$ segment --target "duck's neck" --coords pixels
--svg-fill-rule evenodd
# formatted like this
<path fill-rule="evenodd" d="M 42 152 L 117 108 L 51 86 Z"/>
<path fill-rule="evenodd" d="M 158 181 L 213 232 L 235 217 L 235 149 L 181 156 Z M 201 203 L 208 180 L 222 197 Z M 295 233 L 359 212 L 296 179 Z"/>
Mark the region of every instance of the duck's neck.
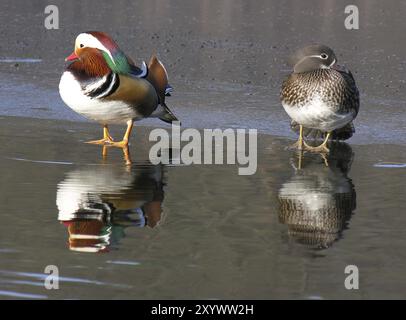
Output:
<path fill-rule="evenodd" d="M 102 77 L 108 74 L 112 71 L 109 67 L 107 63 L 102 54 L 98 52 L 94 52 L 93 54 L 89 54 L 84 56 L 78 61 L 74 62 L 71 66 L 71 68 L 86 74 L 89 77 Z"/>
<path fill-rule="evenodd" d="M 113 60 L 107 53 L 103 52 L 103 56 L 109 67 L 113 72 L 121 74 L 126 74 L 130 73 L 131 69 L 130 65 L 127 58 L 125 54 L 120 51 L 116 50 Z"/>
<path fill-rule="evenodd" d="M 87 73 L 92 76 L 103 76 L 111 72 L 111 70 L 102 55 L 98 53 L 98 54 L 93 55 L 86 57 L 82 60 L 82 62 Z"/>
<path fill-rule="evenodd" d="M 123 53 L 119 52 L 114 56 L 114 60 L 110 58 L 108 54 L 101 52 L 97 50 L 91 51 L 93 52 L 88 51 L 88 53 L 80 58 L 80 60 L 76 61 L 70 65 L 69 69 L 83 75 L 85 78 L 94 77 L 102 77 L 112 72 L 120 74 L 127 74 L 131 72 L 131 67 L 127 58 Z"/>

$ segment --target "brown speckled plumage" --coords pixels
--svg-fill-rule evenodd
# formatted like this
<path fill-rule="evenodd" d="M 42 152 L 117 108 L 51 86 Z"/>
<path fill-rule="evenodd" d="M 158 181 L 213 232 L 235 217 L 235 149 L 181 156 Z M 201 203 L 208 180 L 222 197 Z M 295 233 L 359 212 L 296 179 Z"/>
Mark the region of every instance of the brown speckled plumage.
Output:
<path fill-rule="evenodd" d="M 322 103 L 335 114 L 339 116 L 353 113 L 352 120 L 357 116 L 359 109 L 359 93 L 355 81 L 351 72 L 341 67 L 338 68 L 326 66 L 322 67 L 317 66 L 318 62 L 312 61 L 315 65 L 314 69 L 306 72 L 295 72 L 289 75 L 287 79 L 283 82 L 280 94 L 281 101 L 284 106 L 287 105 L 298 109 L 298 114 L 306 106 L 314 104 L 314 108 Z M 293 131 L 298 132 L 300 124 L 304 125 L 304 136 L 312 139 L 323 138 L 326 132 L 320 126 L 323 119 L 315 118 L 311 126 L 307 126 L 294 120 L 290 123 Z M 352 121 L 349 122 L 340 127 L 336 127 L 332 133 L 332 139 L 344 140 L 350 138 L 355 131 Z M 299 64 L 304 60 L 299 58 Z M 315 108 L 315 115 L 318 112 Z M 336 59 L 333 55 L 331 59 Z M 331 55 L 335 54 L 331 51 Z"/>
<path fill-rule="evenodd" d="M 282 197 L 279 198 L 280 209 L 279 212 L 279 222 L 288 226 L 288 232 L 290 236 L 300 243 L 310 245 L 314 245 L 319 248 L 329 247 L 335 241 L 340 237 L 342 231 L 345 227 L 347 222 L 350 218 L 355 207 L 355 192 L 353 188 L 351 193 L 338 193 L 331 195 L 331 200 L 328 207 L 320 208 L 314 211 L 307 210 L 303 204 L 293 197 L 291 199 Z"/>
<path fill-rule="evenodd" d="M 296 106 L 299 108 L 305 104 L 311 102 L 317 95 L 336 112 L 341 113 L 346 113 L 354 109 L 358 114 L 359 104 L 359 95 L 353 78 L 351 73 L 340 72 L 332 69 L 318 69 L 310 72 L 300 73 L 292 73 L 283 83 L 281 93 L 281 101 Z"/>
<path fill-rule="evenodd" d="M 353 213 L 356 208 L 356 195 L 355 186 L 347 175 L 350 169 L 353 158 L 353 153 L 351 147 L 345 143 L 335 142 L 331 146 L 331 153 L 326 157 L 330 166 L 319 169 L 320 163 L 320 157 L 313 155 L 307 155 L 303 160 L 303 168 L 284 183 L 279 191 L 279 221 L 287 226 L 289 236 L 297 242 L 317 248 L 323 248 L 330 247 L 341 235 Z M 298 161 L 294 156 L 293 161 Z"/>

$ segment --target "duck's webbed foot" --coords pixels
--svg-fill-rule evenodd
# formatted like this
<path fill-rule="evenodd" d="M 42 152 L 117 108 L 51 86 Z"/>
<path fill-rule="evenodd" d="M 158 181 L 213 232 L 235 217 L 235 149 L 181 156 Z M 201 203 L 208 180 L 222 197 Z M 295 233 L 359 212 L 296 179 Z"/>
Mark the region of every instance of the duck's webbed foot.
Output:
<path fill-rule="evenodd" d="M 128 147 L 129 143 L 129 141 L 133 126 L 133 120 L 129 120 L 127 123 L 127 128 L 123 138 L 122 141 L 117 142 L 113 142 L 110 144 L 111 146 L 124 148 Z"/>
<path fill-rule="evenodd" d="M 332 133 L 327 133 L 325 139 L 321 145 L 314 147 L 309 145 L 305 142 L 303 142 L 305 150 L 307 150 L 313 152 L 325 153 L 329 153 L 330 149 L 327 146 L 328 141 L 331 134 Z"/>
<path fill-rule="evenodd" d="M 94 140 L 86 142 L 87 143 L 91 144 L 106 145 L 110 145 L 114 143 L 114 141 L 110 134 L 109 135 L 108 127 L 106 124 L 103 128 L 103 138 L 99 140 Z"/>
<path fill-rule="evenodd" d="M 104 138 L 99 140 L 95 140 L 84 142 L 90 144 L 106 145 L 110 145 L 114 143 L 114 141 L 110 139 L 109 139 Z"/>

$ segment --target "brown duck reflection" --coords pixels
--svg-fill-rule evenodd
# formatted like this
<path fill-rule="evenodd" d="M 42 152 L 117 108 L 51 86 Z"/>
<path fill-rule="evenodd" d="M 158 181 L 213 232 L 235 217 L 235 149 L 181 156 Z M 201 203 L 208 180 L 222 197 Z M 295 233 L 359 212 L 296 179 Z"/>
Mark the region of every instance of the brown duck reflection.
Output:
<path fill-rule="evenodd" d="M 89 165 L 78 168 L 68 173 L 63 181 L 58 184 L 56 201 L 58 209 L 58 219 L 67 227 L 69 236 L 69 248 L 74 251 L 89 252 L 96 252 L 107 251 L 112 245 L 117 244 L 124 235 L 124 229 L 131 226 L 136 227 L 143 227 L 147 226 L 152 228 L 159 224 L 162 214 L 162 204 L 164 196 L 163 185 L 164 168 L 160 166 L 138 164 L 133 166 L 101 165 Z"/>
<path fill-rule="evenodd" d="M 288 233 L 291 238 L 298 242 L 314 248 L 327 248 L 340 238 L 342 232 L 356 207 L 356 190 L 351 180 L 347 177 L 353 158 L 352 148 L 346 143 L 332 143 L 329 155 L 324 155 L 308 153 L 296 155 L 291 161 L 296 173 L 283 184 L 279 191 L 279 199 L 280 205 L 279 218 L 280 222 L 288 226 Z"/>

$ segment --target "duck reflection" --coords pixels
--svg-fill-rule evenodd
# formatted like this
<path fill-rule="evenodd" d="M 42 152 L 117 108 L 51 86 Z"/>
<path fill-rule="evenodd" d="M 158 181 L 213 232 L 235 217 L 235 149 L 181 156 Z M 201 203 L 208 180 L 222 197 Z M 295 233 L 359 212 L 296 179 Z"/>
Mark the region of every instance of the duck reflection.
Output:
<path fill-rule="evenodd" d="M 108 251 L 109 246 L 116 244 L 124 235 L 124 229 L 130 226 L 137 227 L 155 227 L 161 221 L 164 193 L 163 189 L 164 183 L 163 179 L 164 171 L 163 166 L 156 166 L 148 164 L 135 164 L 131 166 L 101 165 L 88 165 L 74 170 L 68 173 L 63 181 L 58 184 L 56 201 L 58 210 L 58 219 L 67 227 L 69 235 L 69 248 L 74 251 L 93 252 Z"/>
<path fill-rule="evenodd" d="M 279 191 L 279 199 L 280 205 L 279 218 L 280 222 L 287 225 L 289 236 L 298 242 L 314 248 L 327 248 L 340 238 L 342 232 L 356 207 L 356 194 L 354 185 L 347 175 L 350 169 L 353 157 L 352 148 L 346 143 L 332 143 L 330 153 L 321 157 L 320 154 L 300 153 L 291 159 L 292 165 L 295 169 L 295 174 L 283 184 Z"/>

